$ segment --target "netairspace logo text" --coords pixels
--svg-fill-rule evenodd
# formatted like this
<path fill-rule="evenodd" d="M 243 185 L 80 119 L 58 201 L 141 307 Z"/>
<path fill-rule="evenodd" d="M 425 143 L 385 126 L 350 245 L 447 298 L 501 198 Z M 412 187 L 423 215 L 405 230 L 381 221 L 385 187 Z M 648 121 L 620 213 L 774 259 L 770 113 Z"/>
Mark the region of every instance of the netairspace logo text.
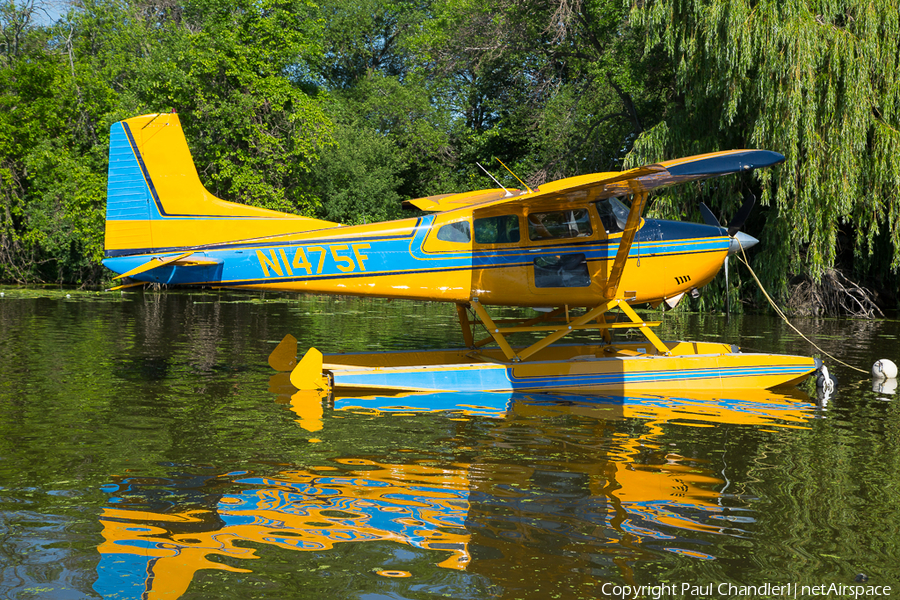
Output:
<path fill-rule="evenodd" d="M 864 597 L 885 597 L 891 595 L 891 586 L 830 584 L 812 585 L 801 585 L 794 583 L 783 584 L 737 585 L 730 583 L 715 583 L 697 584 L 691 583 L 647 585 L 636 586 L 615 584 L 608 581 L 601 586 L 601 593 L 607 597 L 627 599 L 642 598 L 651 598 L 655 600 L 677 596 L 681 596 L 693 598 L 722 596 L 765 597 L 804 598 L 822 596 L 855 598 Z"/>

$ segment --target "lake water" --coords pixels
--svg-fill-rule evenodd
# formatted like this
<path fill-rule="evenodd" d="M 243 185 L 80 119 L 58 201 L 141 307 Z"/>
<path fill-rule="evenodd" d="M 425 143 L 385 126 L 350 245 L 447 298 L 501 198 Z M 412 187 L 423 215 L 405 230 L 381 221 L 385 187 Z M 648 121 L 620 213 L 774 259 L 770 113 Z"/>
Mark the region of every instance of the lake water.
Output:
<path fill-rule="evenodd" d="M 647 586 L 639 597 L 824 597 L 828 586 L 890 586 L 900 596 L 900 404 L 897 392 L 873 391 L 871 378 L 824 359 L 840 381 L 837 393 L 822 407 L 803 390 L 734 394 L 732 398 L 690 396 L 673 387 L 669 396 L 626 397 L 517 394 L 439 394 L 398 398 L 338 398 L 323 405 L 316 396 L 296 396 L 267 365 L 267 355 L 287 332 L 325 352 L 448 347 L 462 344 L 452 305 L 235 293 L 94 293 L 3 288 L 0 303 L 0 598 L 353 598 L 368 599 L 495 598 L 562 599 L 636 597 L 623 586 Z M 776 318 L 666 314 L 660 333 L 664 339 L 722 340 L 758 350 L 810 355 L 817 353 Z M 899 321 L 797 320 L 796 325 L 829 353 L 867 370 L 877 358 L 900 359 Z"/>

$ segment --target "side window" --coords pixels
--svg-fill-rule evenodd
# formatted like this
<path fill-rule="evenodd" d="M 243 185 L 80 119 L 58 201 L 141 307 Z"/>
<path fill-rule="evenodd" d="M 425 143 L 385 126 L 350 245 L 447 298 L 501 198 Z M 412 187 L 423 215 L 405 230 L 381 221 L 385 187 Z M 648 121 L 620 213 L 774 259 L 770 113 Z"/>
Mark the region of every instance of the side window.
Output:
<path fill-rule="evenodd" d="M 591 284 L 585 254 L 581 253 L 572 253 L 553 256 L 538 257 L 534 261 L 534 273 L 535 287 L 541 288 L 556 287 L 587 287 Z"/>
<path fill-rule="evenodd" d="M 617 198 L 609 198 L 595 202 L 595 206 L 598 212 L 602 223 L 607 233 L 616 233 L 624 230 L 629 212 L 629 209 Z"/>
<path fill-rule="evenodd" d="M 496 244 L 515 243 L 520 241 L 519 223 L 518 216 L 514 215 L 504 215 L 493 217 L 474 219 L 474 232 L 475 242 L 479 244 Z"/>
<path fill-rule="evenodd" d="M 459 222 L 450 223 L 443 226 L 438 230 L 437 239 L 443 241 L 461 243 L 467 243 L 471 240 L 470 229 L 468 221 L 457 221 Z"/>
<path fill-rule="evenodd" d="M 533 241 L 538 240 L 588 237 L 592 235 L 592 229 L 588 209 L 583 209 L 570 210 L 542 213 L 532 213 L 527 216 L 529 237 Z"/>

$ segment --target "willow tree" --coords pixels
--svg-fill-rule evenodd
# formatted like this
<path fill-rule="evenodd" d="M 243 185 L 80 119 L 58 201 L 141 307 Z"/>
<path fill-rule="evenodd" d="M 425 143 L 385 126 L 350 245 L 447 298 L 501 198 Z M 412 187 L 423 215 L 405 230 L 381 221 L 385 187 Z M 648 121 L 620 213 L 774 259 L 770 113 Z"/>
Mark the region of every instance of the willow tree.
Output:
<path fill-rule="evenodd" d="M 663 120 L 644 133 L 634 147 L 633 162 L 741 146 L 773 149 L 787 156 L 780 168 L 756 175 L 766 218 L 759 234 L 764 244 L 758 266 L 781 295 L 788 291 L 787 272 L 819 281 L 839 261 L 852 264 L 857 277 L 866 277 L 886 291 L 896 290 L 900 259 L 900 25 L 900 0 L 636 0 L 631 12 L 632 26 L 646 28 L 647 49 L 664 48 L 675 68 L 674 84 Z"/>

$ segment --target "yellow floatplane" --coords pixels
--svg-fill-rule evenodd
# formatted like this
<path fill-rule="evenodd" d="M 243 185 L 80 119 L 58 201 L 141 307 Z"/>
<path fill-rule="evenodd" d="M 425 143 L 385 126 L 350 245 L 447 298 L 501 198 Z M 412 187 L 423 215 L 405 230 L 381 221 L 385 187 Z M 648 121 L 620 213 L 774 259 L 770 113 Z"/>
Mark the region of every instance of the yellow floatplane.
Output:
<path fill-rule="evenodd" d="M 270 356 L 270 365 L 291 372 L 291 382 L 299 389 L 347 388 L 404 391 L 620 391 L 758 389 L 797 384 L 821 366 L 813 358 L 744 352 L 727 343 L 662 341 L 632 305 L 674 305 L 712 280 L 730 254 L 757 241 L 738 230 L 753 204 L 749 199 L 726 229 L 720 226 L 710 211 L 701 205 L 706 225 L 641 218 L 651 191 L 667 186 L 772 166 L 784 160 L 781 154 L 763 150 L 726 151 L 662 162 L 621 172 L 596 173 L 554 181 L 533 189 L 490 189 L 409 200 L 426 215 L 386 222 L 350 226 L 223 201 L 210 194 L 199 180 L 177 114 L 151 114 L 113 124 L 111 134 L 104 265 L 137 284 L 150 283 L 426 300 L 455 303 L 465 346 L 461 349 L 324 356 L 313 347 L 298 361 L 295 339 L 289 334 Z M 490 306 L 532 307 L 536 316 L 511 322 L 490 317 Z M 574 331 L 596 332 L 596 344 L 556 344 Z M 512 344 L 509 335 L 525 332 L 543 337 L 523 347 Z M 611 334 L 624 329 L 638 330 L 642 341 L 621 342 Z"/>

